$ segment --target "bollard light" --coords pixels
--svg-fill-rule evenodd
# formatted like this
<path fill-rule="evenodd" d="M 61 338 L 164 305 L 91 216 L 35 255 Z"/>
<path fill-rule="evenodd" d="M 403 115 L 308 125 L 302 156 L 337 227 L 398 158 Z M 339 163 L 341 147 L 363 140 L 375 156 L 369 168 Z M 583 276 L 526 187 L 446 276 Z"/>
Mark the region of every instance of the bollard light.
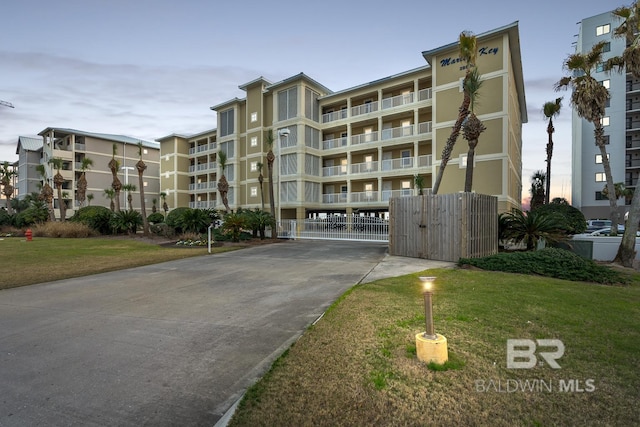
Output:
<path fill-rule="evenodd" d="M 422 276 L 418 278 L 423 284 L 424 298 L 425 320 L 425 329 L 424 338 L 434 340 L 436 339 L 436 335 L 434 331 L 433 319 L 432 298 L 433 293 L 432 292 L 433 287 L 436 277 L 430 276 Z"/>

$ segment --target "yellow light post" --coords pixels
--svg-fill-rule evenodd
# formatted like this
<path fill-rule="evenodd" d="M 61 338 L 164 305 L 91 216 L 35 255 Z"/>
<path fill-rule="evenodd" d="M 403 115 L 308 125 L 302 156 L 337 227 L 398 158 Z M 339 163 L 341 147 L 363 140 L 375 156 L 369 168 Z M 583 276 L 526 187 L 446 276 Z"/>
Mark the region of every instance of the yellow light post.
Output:
<path fill-rule="evenodd" d="M 431 276 L 418 277 L 423 284 L 424 295 L 425 321 L 425 332 L 421 332 L 416 335 L 416 347 L 418 359 L 426 363 L 431 363 L 444 364 L 448 359 L 447 340 L 444 336 L 434 332 L 432 300 L 433 294 L 433 286 L 436 278 Z"/>

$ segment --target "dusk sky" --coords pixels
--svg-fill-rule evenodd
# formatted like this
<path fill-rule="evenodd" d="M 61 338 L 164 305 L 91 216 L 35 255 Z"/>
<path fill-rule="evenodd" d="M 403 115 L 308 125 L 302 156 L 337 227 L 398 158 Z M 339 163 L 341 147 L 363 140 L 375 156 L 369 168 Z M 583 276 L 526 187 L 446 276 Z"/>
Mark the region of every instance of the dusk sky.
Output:
<path fill-rule="evenodd" d="M 564 95 L 563 109 L 556 123 L 551 195 L 570 198 L 571 116 L 568 93 L 555 93 L 552 86 L 565 74 L 561 64 L 572 51 L 580 20 L 628 3 L 590 0 L 574 0 L 526 2 L 496 0 L 445 2 L 407 0 L 400 2 L 369 0 L 308 2 L 285 0 L 281 1 L 127 0 L 18 0 L 0 4 L 0 100 L 11 102 L 15 109 L 0 106 L 0 161 L 15 161 L 18 136 L 35 136 L 47 127 L 66 127 L 92 132 L 121 134 L 150 141 L 172 133 L 193 134 L 217 127 L 215 114 L 209 107 L 245 94 L 237 87 L 260 76 L 274 82 L 303 72 L 335 92 L 425 65 L 421 52 L 455 42 L 462 29 L 479 34 L 518 21 L 529 122 L 523 126 L 523 200 L 529 197 L 529 178 L 535 170 L 545 169 L 546 122 L 541 112 L 544 103 Z"/>

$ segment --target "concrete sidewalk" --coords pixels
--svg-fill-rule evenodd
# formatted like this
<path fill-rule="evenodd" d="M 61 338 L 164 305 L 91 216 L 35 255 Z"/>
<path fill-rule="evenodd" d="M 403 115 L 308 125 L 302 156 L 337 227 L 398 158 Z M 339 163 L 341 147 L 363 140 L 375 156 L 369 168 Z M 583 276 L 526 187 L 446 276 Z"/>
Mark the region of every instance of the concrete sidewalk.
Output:
<path fill-rule="evenodd" d="M 362 279 L 360 283 L 369 283 L 381 279 L 415 273 L 430 269 L 439 268 L 453 268 L 456 263 L 443 261 L 436 261 L 416 258 L 412 258 L 397 256 L 392 256 L 387 253 L 381 261 L 377 263 L 375 267 Z"/>

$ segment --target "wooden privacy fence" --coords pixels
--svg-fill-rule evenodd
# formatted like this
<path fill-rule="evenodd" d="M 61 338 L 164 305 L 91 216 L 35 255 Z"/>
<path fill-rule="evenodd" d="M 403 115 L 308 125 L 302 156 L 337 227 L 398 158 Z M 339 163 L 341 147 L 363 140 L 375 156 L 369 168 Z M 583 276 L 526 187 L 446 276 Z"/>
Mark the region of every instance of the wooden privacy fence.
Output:
<path fill-rule="evenodd" d="M 389 208 L 390 217 L 389 230 L 389 253 L 393 255 L 456 262 L 461 258 L 471 258 L 487 256 L 498 252 L 498 228 L 497 197 L 473 193 L 461 193 L 434 195 L 428 190 L 423 196 L 403 197 L 394 197 L 390 199 Z"/>

